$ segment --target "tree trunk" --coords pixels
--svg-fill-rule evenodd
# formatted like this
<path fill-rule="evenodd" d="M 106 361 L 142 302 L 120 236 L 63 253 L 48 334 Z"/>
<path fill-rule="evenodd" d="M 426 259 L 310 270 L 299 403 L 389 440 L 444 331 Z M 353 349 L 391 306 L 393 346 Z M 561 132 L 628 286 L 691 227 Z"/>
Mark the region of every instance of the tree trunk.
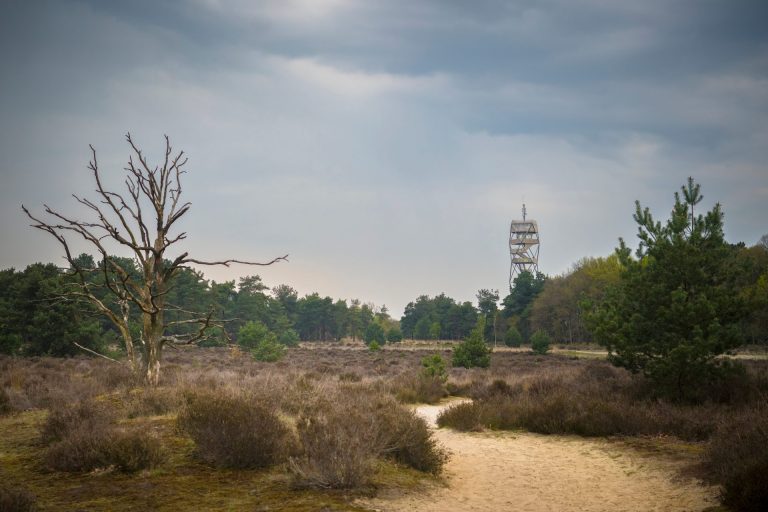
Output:
<path fill-rule="evenodd" d="M 143 367 L 144 379 L 147 385 L 153 386 L 157 386 L 159 382 L 161 361 L 161 356 L 164 330 L 164 326 L 161 313 L 144 314 L 144 356 Z"/>

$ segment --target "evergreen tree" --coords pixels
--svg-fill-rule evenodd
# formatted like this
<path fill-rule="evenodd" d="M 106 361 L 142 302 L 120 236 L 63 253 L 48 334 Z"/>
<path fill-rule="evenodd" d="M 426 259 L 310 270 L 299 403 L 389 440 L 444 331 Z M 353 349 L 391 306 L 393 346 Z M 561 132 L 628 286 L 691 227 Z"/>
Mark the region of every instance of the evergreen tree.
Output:
<path fill-rule="evenodd" d="M 619 283 L 597 307 L 593 307 L 588 318 L 597 340 L 608 349 L 611 362 L 634 372 L 642 372 L 654 381 L 659 392 L 683 399 L 694 399 L 703 386 L 722 376 L 731 365 L 716 357 L 740 345 L 741 341 L 739 326 L 745 311 L 738 295 L 728 283 L 728 263 L 733 249 L 723 239 L 723 215 L 719 203 L 705 215 L 693 216 L 693 207 L 702 200 L 698 187 L 690 177 L 687 186 L 683 188 L 683 200 L 677 192 L 671 217 L 664 225 L 654 220 L 648 208 L 643 209 L 637 200 L 634 218 L 638 225 L 639 246 L 633 259 L 630 250 L 621 238 L 617 253 L 622 266 Z"/>

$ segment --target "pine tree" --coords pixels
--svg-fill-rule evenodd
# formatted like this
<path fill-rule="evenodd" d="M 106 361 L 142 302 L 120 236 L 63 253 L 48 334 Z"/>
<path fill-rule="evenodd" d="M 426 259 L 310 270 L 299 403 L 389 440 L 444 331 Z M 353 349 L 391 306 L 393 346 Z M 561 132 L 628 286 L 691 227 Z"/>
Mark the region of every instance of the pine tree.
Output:
<path fill-rule="evenodd" d="M 698 399 L 705 386 L 723 376 L 730 367 L 727 361 L 716 357 L 742 344 L 738 326 L 745 312 L 740 300 L 728 285 L 727 268 L 731 250 L 723 236 L 723 214 L 719 203 L 705 215 L 694 216 L 693 207 L 701 201 L 699 186 L 689 177 L 687 187 L 682 187 L 683 199 L 677 192 L 670 219 L 663 225 L 654 219 L 648 208 L 643 208 L 637 200 L 634 218 L 638 225 L 639 246 L 634 257 L 622 238 L 617 252 L 622 266 L 620 282 L 587 317 L 599 342 L 608 348 L 610 360 L 616 365 L 647 375 L 656 385 L 657 392 L 681 399 Z"/>

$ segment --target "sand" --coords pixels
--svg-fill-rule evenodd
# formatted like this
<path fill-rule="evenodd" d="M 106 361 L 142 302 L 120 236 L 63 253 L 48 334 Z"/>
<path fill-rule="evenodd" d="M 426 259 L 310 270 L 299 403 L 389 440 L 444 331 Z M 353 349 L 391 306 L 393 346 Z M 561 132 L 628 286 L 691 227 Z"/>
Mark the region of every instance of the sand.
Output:
<path fill-rule="evenodd" d="M 717 490 L 692 479 L 679 476 L 680 462 L 656 455 L 644 454 L 619 443 L 568 436 L 548 436 L 526 433 L 495 432 L 461 433 L 445 429 L 436 429 L 436 438 L 453 453 L 446 469 L 445 485 L 436 485 L 418 491 L 380 496 L 360 504 L 381 511 L 513 511 L 527 512 L 560 511 L 599 512 L 700 511 L 717 504 Z M 442 406 L 419 406 L 416 411 L 432 424 Z"/>

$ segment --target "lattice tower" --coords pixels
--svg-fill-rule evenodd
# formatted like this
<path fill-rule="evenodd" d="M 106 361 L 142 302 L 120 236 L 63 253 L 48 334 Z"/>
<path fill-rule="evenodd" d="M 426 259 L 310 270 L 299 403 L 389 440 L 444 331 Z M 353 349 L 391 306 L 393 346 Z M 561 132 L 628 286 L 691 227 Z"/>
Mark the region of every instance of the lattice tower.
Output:
<path fill-rule="evenodd" d="M 509 286 L 512 291 L 514 278 L 522 271 L 528 271 L 535 275 L 538 271 L 538 262 L 540 243 L 538 225 L 535 220 L 526 220 L 527 214 L 525 203 L 523 204 L 522 211 L 523 220 L 512 220 L 510 227 L 509 247 L 510 251 L 510 263 Z"/>

